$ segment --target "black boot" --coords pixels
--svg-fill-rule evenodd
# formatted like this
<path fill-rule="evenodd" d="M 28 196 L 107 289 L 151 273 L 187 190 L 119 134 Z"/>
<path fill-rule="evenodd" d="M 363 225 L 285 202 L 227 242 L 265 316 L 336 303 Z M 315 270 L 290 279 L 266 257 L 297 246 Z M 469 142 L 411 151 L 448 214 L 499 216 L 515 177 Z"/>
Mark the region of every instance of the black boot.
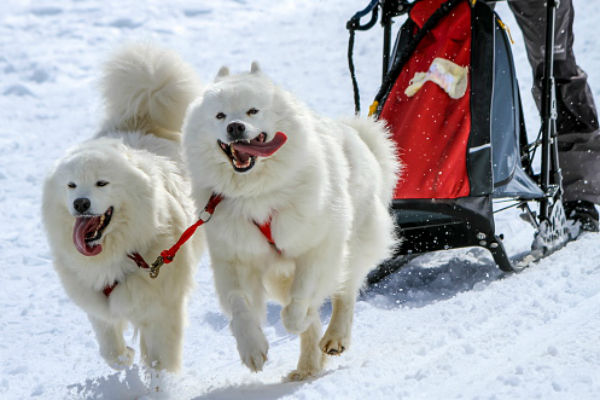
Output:
<path fill-rule="evenodd" d="M 599 232 L 599 214 L 593 203 L 582 200 L 577 201 L 564 202 L 564 206 L 565 212 L 567 219 L 573 220 L 581 223 L 581 229 L 585 231 L 595 232 Z"/>

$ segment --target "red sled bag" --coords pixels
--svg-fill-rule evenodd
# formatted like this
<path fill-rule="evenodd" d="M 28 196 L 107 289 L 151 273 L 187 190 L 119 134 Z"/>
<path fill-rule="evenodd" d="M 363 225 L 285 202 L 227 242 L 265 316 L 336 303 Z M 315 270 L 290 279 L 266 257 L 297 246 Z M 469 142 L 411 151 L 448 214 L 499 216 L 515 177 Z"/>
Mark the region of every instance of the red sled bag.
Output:
<path fill-rule="evenodd" d="M 537 198 L 542 195 L 539 188 L 523 170 L 520 159 L 519 142 L 526 142 L 517 82 L 509 42 L 501 21 L 485 3 L 456 0 L 422 0 L 412 6 L 409 17 L 400 30 L 388 71 L 371 110 L 379 118 L 386 120 L 399 149 L 399 155 L 405 166 L 403 177 L 398 183 L 395 193 L 395 199 L 453 199 L 476 196 L 515 197 Z"/>
<path fill-rule="evenodd" d="M 387 121 L 401 152 L 401 157 L 406 166 L 403 179 L 397 187 L 395 198 L 451 198 L 464 197 L 470 195 L 470 186 L 467 171 L 467 148 L 472 124 L 470 108 L 471 103 L 469 74 L 471 62 L 471 10 L 467 2 L 462 2 L 453 9 L 449 18 L 443 18 L 421 41 L 411 57 L 404 65 L 383 105 L 379 117 Z M 442 0 L 421 1 L 411 10 L 410 19 L 420 29 L 443 2 Z"/>

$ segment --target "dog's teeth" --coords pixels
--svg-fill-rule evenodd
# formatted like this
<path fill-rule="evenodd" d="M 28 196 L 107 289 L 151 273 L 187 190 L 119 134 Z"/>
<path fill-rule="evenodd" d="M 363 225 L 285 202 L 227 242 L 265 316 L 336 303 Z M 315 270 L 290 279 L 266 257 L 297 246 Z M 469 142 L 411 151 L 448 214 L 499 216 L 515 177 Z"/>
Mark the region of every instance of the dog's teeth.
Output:
<path fill-rule="evenodd" d="M 247 162 L 242 163 L 237 160 L 233 160 L 234 166 L 239 169 L 248 167 L 250 164 L 251 163 L 250 160 L 246 161 Z"/>
<path fill-rule="evenodd" d="M 100 225 L 101 225 L 103 224 L 105 219 L 105 215 L 103 215 L 105 214 L 101 215 L 100 220 Z"/>

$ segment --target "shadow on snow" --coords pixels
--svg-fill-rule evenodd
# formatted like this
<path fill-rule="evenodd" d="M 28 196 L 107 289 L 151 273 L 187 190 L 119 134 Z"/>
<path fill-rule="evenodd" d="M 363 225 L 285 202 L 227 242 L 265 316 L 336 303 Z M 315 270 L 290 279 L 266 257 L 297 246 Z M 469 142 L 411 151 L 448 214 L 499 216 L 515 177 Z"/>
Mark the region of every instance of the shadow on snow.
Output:
<path fill-rule="evenodd" d="M 380 308 L 409 307 L 422 307 L 432 303 L 450 298 L 461 292 L 485 287 L 491 282 L 504 276 L 503 272 L 496 266 L 489 252 L 480 248 L 468 248 L 470 249 L 447 250 L 423 254 L 409 262 L 399 270 L 373 285 L 364 289 L 361 293 L 360 299 Z"/>

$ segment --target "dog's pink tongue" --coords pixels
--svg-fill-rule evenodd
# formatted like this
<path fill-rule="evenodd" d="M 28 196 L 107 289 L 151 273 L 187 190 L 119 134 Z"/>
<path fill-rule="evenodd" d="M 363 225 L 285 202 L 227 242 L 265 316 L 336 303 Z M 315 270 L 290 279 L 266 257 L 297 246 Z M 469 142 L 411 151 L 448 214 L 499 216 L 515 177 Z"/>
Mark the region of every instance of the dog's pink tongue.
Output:
<path fill-rule="evenodd" d="M 274 154 L 277 150 L 283 146 L 287 140 L 287 136 L 281 132 L 276 132 L 275 136 L 271 141 L 262 143 L 255 141 L 248 143 L 243 143 L 237 142 L 232 144 L 236 151 L 236 152 L 245 153 L 253 156 L 257 156 L 266 157 Z"/>
<path fill-rule="evenodd" d="M 98 254 L 102 251 L 102 246 L 98 244 L 91 246 L 86 243 L 85 239 L 87 234 L 96 230 L 99 225 L 100 217 L 77 217 L 73 229 L 73 241 L 78 251 L 85 256 L 94 256 Z"/>

